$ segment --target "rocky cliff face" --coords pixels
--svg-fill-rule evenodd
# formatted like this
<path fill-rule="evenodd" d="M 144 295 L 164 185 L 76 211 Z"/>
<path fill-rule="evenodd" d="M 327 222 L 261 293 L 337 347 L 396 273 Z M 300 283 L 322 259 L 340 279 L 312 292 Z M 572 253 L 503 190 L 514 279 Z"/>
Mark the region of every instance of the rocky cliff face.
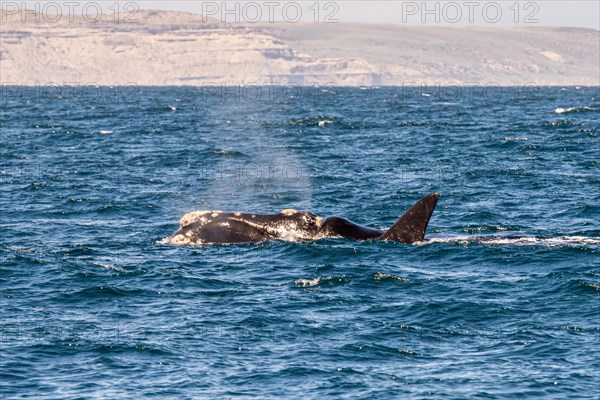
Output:
<path fill-rule="evenodd" d="M 19 15 L 2 15 L 0 31 L 0 83 L 5 84 L 87 84 L 110 85 L 129 83 L 140 85 L 285 84 L 383 85 L 468 83 L 510 85 L 532 83 L 540 85 L 599 85 L 599 32 L 594 30 L 554 28 L 473 28 L 409 27 L 397 25 L 359 24 L 224 24 L 195 14 L 161 11 L 141 11 L 136 15 L 137 23 L 117 23 L 109 15 L 94 24 L 77 17 L 72 21 L 64 19 L 56 23 L 30 17 L 23 23 Z"/>

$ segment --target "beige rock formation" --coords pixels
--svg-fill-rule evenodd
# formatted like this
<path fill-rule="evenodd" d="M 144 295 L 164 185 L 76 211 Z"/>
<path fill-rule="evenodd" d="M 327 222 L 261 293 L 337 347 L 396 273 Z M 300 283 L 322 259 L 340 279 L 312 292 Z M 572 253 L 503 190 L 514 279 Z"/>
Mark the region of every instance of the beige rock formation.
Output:
<path fill-rule="evenodd" d="M 529 83 L 540 85 L 600 85 L 600 33 L 596 30 L 572 28 L 422 27 L 376 24 L 307 24 L 297 23 L 225 24 L 195 14 L 165 11 L 141 11 L 136 15 L 137 23 L 117 23 L 109 15 L 94 24 L 77 17 L 72 22 L 65 18 L 56 23 L 30 18 L 24 23 L 18 15 L 0 15 L 0 84 L 87 84 L 110 85 L 132 83 L 139 85 L 185 85 L 294 83 L 303 85 L 326 84 L 357 86 L 419 84 L 478 84 L 521 85 Z"/>

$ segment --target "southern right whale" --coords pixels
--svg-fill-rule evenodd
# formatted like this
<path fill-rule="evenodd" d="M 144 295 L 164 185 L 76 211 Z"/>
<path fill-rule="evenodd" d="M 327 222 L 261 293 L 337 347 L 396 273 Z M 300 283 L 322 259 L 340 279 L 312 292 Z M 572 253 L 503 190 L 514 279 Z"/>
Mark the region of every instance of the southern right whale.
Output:
<path fill-rule="evenodd" d="M 180 229 L 160 242 L 176 245 L 202 245 L 256 242 L 268 240 L 301 241 L 316 240 L 324 238 L 349 238 L 357 240 L 379 240 L 410 244 L 423 240 L 430 218 L 440 196 L 440 193 L 432 193 L 418 201 L 388 230 L 382 230 L 365 227 L 338 216 L 322 218 L 307 211 L 285 210 L 277 214 L 251 214 L 238 212 L 232 213 L 217 211 L 195 211 L 187 213 L 180 219 Z"/>

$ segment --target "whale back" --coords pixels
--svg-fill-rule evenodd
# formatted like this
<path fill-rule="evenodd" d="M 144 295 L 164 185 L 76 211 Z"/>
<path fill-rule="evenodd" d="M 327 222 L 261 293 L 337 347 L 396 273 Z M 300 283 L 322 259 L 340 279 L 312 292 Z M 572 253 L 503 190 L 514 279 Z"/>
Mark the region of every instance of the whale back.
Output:
<path fill-rule="evenodd" d="M 272 239 L 276 239 L 288 241 L 295 241 L 312 240 L 317 238 L 319 226 L 322 219 L 309 212 L 286 209 L 279 213 L 271 215 L 257 214 L 248 214 L 239 212 L 231 213 L 220 211 L 194 211 L 186 213 L 180 220 L 180 228 L 173 234 L 165 239 L 165 243 L 181 245 L 198 245 L 254 242 Z"/>

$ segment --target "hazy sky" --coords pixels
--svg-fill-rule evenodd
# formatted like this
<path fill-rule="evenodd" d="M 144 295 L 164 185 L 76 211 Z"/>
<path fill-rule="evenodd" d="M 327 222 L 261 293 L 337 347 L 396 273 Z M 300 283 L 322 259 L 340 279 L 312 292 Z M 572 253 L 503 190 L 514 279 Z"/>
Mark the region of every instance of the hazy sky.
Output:
<path fill-rule="evenodd" d="M 316 20 L 322 22 L 329 20 L 343 22 L 357 21 L 419 25 L 500 25 L 504 26 L 511 25 L 571 26 L 600 29 L 600 2 L 596 0 L 570 1 L 555 0 L 533 1 L 500 0 L 492 1 L 469 0 L 461 1 L 328 1 L 282 1 L 227 1 L 224 8 L 221 1 L 141 1 L 136 3 L 142 8 L 156 8 L 211 13 L 215 17 L 231 20 L 237 16 L 241 19 L 255 19 L 259 9 L 262 20 L 269 20 L 269 12 L 275 20 L 284 20 L 293 21 L 296 17 L 296 11 L 300 10 L 302 21 L 308 22 Z"/>
<path fill-rule="evenodd" d="M 350 0 L 336 1 L 297 1 L 264 0 L 248 1 L 227 1 L 173 0 L 131 1 L 103 0 L 89 1 L 61 0 L 56 1 L 26 1 L 27 8 L 43 8 L 51 4 L 69 7 L 76 13 L 82 14 L 82 9 L 89 5 L 100 4 L 103 9 L 114 8 L 116 3 L 123 14 L 132 9 L 159 9 L 188 11 L 208 15 L 221 20 L 246 22 L 267 21 L 337 22 L 371 22 L 413 25 L 466 25 L 489 26 L 558 26 L 581 27 L 600 29 L 600 0 L 541 0 L 536 1 L 498 0 L 417 1 L 354 1 Z M 21 5 L 23 1 L 8 1 L 0 0 L 3 9 Z M 52 7 L 48 7 L 48 13 L 52 13 Z M 88 11 L 94 11 L 92 6 Z"/>

